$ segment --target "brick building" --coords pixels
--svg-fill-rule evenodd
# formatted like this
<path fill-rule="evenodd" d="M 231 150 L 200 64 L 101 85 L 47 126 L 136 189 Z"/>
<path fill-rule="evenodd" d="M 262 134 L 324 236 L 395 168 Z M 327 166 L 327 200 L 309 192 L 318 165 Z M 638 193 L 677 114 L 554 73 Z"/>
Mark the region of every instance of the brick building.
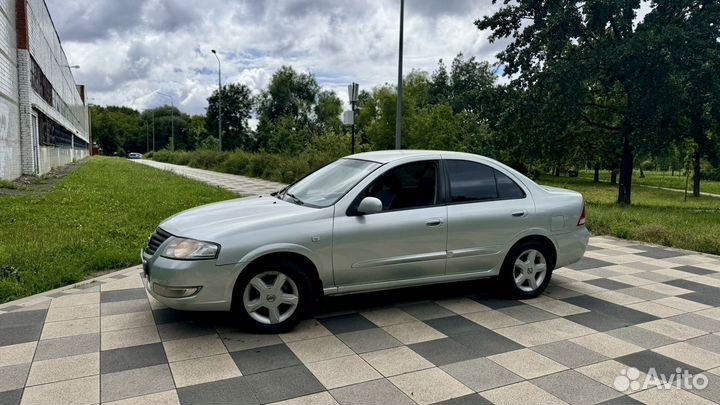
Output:
<path fill-rule="evenodd" d="M 23 174 L 45 174 L 52 168 L 87 156 L 89 152 L 89 113 L 84 86 L 77 85 L 44 0 L 0 0 L 0 179 L 14 179 Z"/>

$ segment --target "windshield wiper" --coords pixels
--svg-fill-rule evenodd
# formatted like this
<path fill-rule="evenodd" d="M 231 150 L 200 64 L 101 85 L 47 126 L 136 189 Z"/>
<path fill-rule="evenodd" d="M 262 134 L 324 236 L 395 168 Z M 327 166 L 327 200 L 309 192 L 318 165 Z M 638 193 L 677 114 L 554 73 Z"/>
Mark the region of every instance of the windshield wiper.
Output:
<path fill-rule="evenodd" d="M 304 202 L 297 197 L 293 194 L 287 191 L 282 195 L 284 196 L 288 196 L 292 198 L 297 205 L 304 205 Z"/>

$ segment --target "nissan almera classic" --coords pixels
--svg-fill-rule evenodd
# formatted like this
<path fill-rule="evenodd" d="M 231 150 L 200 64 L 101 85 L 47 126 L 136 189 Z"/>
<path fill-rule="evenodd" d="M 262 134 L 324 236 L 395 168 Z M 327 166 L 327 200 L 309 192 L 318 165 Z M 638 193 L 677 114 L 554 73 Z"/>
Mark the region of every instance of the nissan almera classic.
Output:
<path fill-rule="evenodd" d="M 540 295 L 549 283 L 553 269 L 576 262 L 583 256 L 589 239 L 583 197 L 577 192 L 540 186 L 513 169 L 494 160 L 476 155 L 456 152 L 403 150 L 361 153 L 342 158 L 318 170 L 273 195 L 242 198 L 201 206 L 176 214 L 159 225 L 142 254 L 146 288 L 153 297 L 173 309 L 200 311 L 233 311 L 246 326 L 261 332 L 287 331 L 303 318 L 315 300 L 324 295 L 343 294 L 493 277 L 497 277 L 509 296 L 528 299 Z"/>

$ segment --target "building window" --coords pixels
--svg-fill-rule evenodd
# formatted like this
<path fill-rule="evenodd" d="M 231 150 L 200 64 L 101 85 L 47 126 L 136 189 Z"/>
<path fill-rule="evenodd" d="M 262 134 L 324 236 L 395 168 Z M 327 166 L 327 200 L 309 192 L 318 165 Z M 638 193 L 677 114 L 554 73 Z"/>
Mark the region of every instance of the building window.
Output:
<path fill-rule="evenodd" d="M 31 85 L 34 91 L 44 99 L 48 104 L 53 105 L 53 88 L 50 82 L 40 68 L 36 61 L 31 56 Z"/>

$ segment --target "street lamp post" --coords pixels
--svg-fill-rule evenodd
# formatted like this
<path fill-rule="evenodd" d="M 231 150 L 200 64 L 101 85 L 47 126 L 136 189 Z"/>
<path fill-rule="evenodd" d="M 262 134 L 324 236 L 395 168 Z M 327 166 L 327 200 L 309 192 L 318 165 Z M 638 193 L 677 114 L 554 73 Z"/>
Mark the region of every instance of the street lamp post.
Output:
<path fill-rule="evenodd" d="M 154 108 L 152 111 L 152 150 L 154 153 L 155 149 L 155 127 Z"/>
<path fill-rule="evenodd" d="M 173 152 L 175 148 L 174 133 L 174 100 L 172 96 L 168 94 L 164 93 L 158 91 L 157 93 L 166 97 L 170 98 L 171 104 L 171 149 Z"/>
<path fill-rule="evenodd" d="M 349 101 L 351 105 L 351 112 L 352 116 L 351 125 L 351 154 L 355 154 L 355 105 L 358 100 L 358 96 L 359 84 L 354 82 L 350 85 L 348 85 L 348 91 Z"/>
<path fill-rule="evenodd" d="M 219 57 L 215 49 L 210 50 L 215 56 L 218 62 L 218 123 L 219 145 L 219 150 L 222 151 L 222 123 L 221 119 L 222 97 L 221 92 L 222 88 L 221 83 L 221 65 Z"/>
<path fill-rule="evenodd" d="M 403 95 L 402 70 L 403 48 L 403 26 L 404 4 L 404 0 L 401 0 L 400 11 L 400 22 L 399 45 L 398 73 L 397 96 L 396 121 L 396 136 L 395 149 L 401 149 L 402 114 L 402 101 Z"/>

